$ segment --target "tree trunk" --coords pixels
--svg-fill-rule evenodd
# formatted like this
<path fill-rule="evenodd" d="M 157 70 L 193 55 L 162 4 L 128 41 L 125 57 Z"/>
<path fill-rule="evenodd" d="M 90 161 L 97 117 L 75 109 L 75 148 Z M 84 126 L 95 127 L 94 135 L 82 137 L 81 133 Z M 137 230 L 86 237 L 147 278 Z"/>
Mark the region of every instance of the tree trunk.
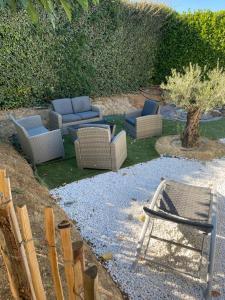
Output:
<path fill-rule="evenodd" d="M 182 141 L 182 146 L 186 148 L 191 148 L 197 145 L 197 144 L 199 137 L 199 125 L 201 114 L 201 109 L 199 108 L 193 108 L 189 110 L 187 114 L 187 120 L 183 134 Z"/>

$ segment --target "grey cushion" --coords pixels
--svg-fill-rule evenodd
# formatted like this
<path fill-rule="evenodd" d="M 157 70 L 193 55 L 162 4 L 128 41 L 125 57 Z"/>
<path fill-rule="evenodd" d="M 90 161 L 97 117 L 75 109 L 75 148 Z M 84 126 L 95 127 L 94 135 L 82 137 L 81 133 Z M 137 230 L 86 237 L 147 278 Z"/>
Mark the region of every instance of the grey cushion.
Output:
<path fill-rule="evenodd" d="M 102 128 L 106 129 L 110 129 L 110 126 L 106 124 L 93 124 L 89 123 L 91 124 L 83 124 L 77 125 L 80 127 L 78 128 L 93 127 Z"/>
<path fill-rule="evenodd" d="M 135 126 L 136 122 L 136 118 L 134 117 L 128 117 L 124 120 L 126 120 L 126 123 L 127 121 L 130 125 Z"/>
<path fill-rule="evenodd" d="M 91 110 L 91 106 L 90 99 L 88 96 L 83 96 L 79 97 L 76 97 L 71 99 L 73 109 L 74 113 L 90 111 Z"/>
<path fill-rule="evenodd" d="M 152 100 L 146 100 L 144 104 L 144 106 L 142 112 L 142 116 L 150 115 L 154 115 L 157 114 L 159 108 L 159 104 L 156 101 Z"/>
<path fill-rule="evenodd" d="M 28 135 L 30 136 L 34 136 L 42 134 L 48 132 L 48 128 L 47 130 L 44 126 L 39 126 L 41 127 L 32 128 L 27 130 Z"/>
<path fill-rule="evenodd" d="M 82 120 L 81 119 L 81 117 L 77 114 L 64 114 L 66 115 L 62 115 L 62 119 L 63 123 L 68 123 L 78 121 Z"/>
<path fill-rule="evenodd" d="M 99 117 L 99 112 L 91 111 L 87 111 L 85 112 L 77 113 L 81 118 L 82 120 L 87 119 L 89 119 Z"/>
<path fill-rule="evenodd" d="M 63 99 L 57 99 L 52 101 L 52 104 L 55 111 L 62 115 L 67 114 L 73 114 L 73 110 L 71 100 L 70 98 L 65 98 Z"/>

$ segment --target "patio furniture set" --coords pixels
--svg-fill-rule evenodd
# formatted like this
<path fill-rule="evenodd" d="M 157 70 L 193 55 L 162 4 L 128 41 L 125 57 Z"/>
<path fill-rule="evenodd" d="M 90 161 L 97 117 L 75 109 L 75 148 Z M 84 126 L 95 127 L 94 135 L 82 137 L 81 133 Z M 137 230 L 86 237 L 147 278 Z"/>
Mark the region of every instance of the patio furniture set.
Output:
<path fill-rule="evenodd" d="M 97 107 L 91 104 L 89 96 L 82 96 L 80 97 L 53 100 L 52 103 L 53 110 L 49 113 L 49 130 L 43 125 L 40 116 L 31 116 L 16 120 L 12 115 L 10 117 L 15 126 L 20 143 L 23 151 L 34 165 L 64 156 L 63 139 L 63 135 L 70 134 L 74 142 L 77 164 L 79 168 L 109 169 L 115 171 L 119 169 L 127 157 L 127 153 L 126 132 L 124 130 L 115 136 L 116 125 L 108 122 L 103 118 L 101 110 Z M 162 133 L 162 120 L 159 111 L 159 104 L 153 100 L 146 100 L 144 104 L 143 110 L 138 110 L 125 116 L 125 127 L 128 133 L 133 137 L 139 139 L 159 135 Z"/>
<path fill-rule="evenodd" d="M 64 156 L 64 151 L 62 134 L 70 134 L 74 142 L 77 164 L 79 168 L 92 168 L 118 170 L 125 160 L 127 156 L 126 132 L 123 130 L 115 136 L 115 124 L 109 123 L 103 118 L 100 109 L 91 104 L 89 97 L 82 97 L 62 99 L 52 101 L 53 109 L 50 113 L 50 124 L 51 132 L 43 126 L 40 116 L 32 116 L 16 120 L 12 115 L 10 117 L 16 128 L 19 139 L 22 149 L 35 165 L 53 159 Z M 207 288 L 204 296 L 207 299 L 211 298 L 211 294 L 215 253 L 216 231 L 216 198 L 211 189 L 193 186 L 178 182 L 163 179 L 159 185 L 151 201 L 149 206 L 143 208 L 146 216 L 137 246 L 135 261 L 133 265 L 133 271 L 137 268 L 139 259 L 147 259 L 146 255 L 150 244 L 150 240 L 155 239 L 198 252 L 203 256 L 205 243 L 205 237 L 210 236 L 209 248 L 207 256 L 208 265 L 207 274 Z M 157 102 L 152 100 L 146 100 L 143 109 L 130 113 L 125 116 L 125 127 L 128 134 L 137 139 L 160 135 L 162 132 L 162 121 L 159 111 L 159 106 Z M 202 240 L 201 247 L 197 248 L 172 241 L 163 238 L 152 234 L 154 226 L 154 219 L 160 219 L 166 222 L 171 222 L 176 223 L 196 231 L 203 236 Z"/>

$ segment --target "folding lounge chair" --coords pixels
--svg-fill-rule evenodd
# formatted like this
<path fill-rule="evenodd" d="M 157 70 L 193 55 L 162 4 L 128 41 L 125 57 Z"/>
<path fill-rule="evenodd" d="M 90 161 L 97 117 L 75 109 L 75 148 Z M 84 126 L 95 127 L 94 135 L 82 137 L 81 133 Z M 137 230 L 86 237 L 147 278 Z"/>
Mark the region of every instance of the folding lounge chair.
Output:
<path fill-rule="evenodd" d="M 155 193 L 149 206 L 143 208 L 146 214 L 145 220 L 138 243 L 136 251 L 135 260 L 133 267 L 135 269 L 140 258 L 145 258 L 146 253 L 149 246 L 150 239 L 156 239 L 161 241 L 170 243 L 201 253 L 201 257 L 203 256 L 204 238 L 209 235 L 210 241 L 208 255 L 207 284 L 207 288 L 205 292 L 205 298 L 210 300 L 212 284 L 215 254 L 216 234 L 216 216 L 217 212 L 216 207 L 216 198 L 213 194 L 211 188 L 199 187 L 185 184 L 170 180 L 163 180 L 159 185 Z M 152 232 L 155 218 L 159 218 L 163 220 L 173 222 L 187 226 L 191 229 L 195 229 L 198 230 L 199 234 L 203 234 L 202 243 L 200 249 L 195 248 L 171 241 L 152 235 Z M 148 238 L 146 246 L 144 246 L 144 241 Z M 147 235 L 147 231 L 151 231 L 149 235 Z"/>

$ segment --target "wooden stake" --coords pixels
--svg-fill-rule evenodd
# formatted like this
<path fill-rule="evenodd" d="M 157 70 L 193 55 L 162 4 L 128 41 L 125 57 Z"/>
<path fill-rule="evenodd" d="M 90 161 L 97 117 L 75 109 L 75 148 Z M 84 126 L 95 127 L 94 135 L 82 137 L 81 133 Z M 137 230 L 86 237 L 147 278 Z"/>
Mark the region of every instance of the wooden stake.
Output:
<path fill-rule="evenodd" d="M 3 194 L 4 199 L 3 197 L 2 201 L 7 201 L 13 198 L 11 196 L 10 182 L 8 178 L 6 176 L 6 169 L 0 169 L 0 190 Z"/>
<path fill-rule="evenodd" d="M 84 279 L 83 275 L 84 269 L 84 256 L 83 241 L 75 241 L 77 242 L 73 242 L 72 246 L 73 250 L 74 268 L 75 284 L 75 288 L 76 300 L 79 300 L 84 298 Z"/>
<path fill-rule="evenodd" d="M 46 300 L 46 297 L 41 277 L 38 263 L 36 254 L 32 235 L 29 218 L 26 206 L 22 206 L 24 207 L 17 207 L 17 210 L 20 221 L 22 234 L 25 246 L 27 256 L 30 269 L 31 273 L 32 280 L 37 300 Z"/>
<path fill-rule="evenodd" d="M 84 275 L 84 300 L 97 300 L 98 282 L 98 277 L 97 266 L 95 265 L 91 265 L 85 270 Z"/>
<path fill-rule="evenodd" d="M 68 290 L 68 294 L 69 300 L 76 300 L 75 295 L 75 284 L 74 279 L 73 258 L 73 254 L 71 238 L 71 233 L 70 231 L 71 225 L 67 220 L 63 220 L 58 226 L 59 231 L 60 230 L 61 241 L 62 245 L 64 260 L 64 266 L 67 284 Z"/>
<path fill-rule="evenodd" d="M 7 271 L 9 279 L 10 286 L 12 294 L 15 299 L 22 299 L 27 300 L 32 299 L 32 296 L 27 278 L 25 269 L 23 263 L 19 245 L 13 231 L 12 225 L 11 210 L 11 204 L 9 201 L 8 203 L 4 203 L 0 205 L 0 227 L 2 234 L 5 237 L 0 239 L 0 248 Z"/>
<path fill-rule="evenodd" d="M 56 299 L 59 300 L 64 300 L 64 298 L 61 281 L 60 274 L 59 275 L 58 261 L 56 248 L 55 237 L 55 226 L 53 209 L 50 207 L 46 207 L 45 210 L 45 233 L 46 239 L 48 246 L 48 255 L 51 267 L 51 272 L 55 290 Z"/>
<path fill-rule="evenodd" d="M 0 191 L 2 194 L 1 201 L 0 199 L 0 204 L 3 203 L 7 202 L 9 205 L 10 212 L 11 228 L 17 243 L 20 247 L 19 248 L 22 259 L 23 265 L 25 269 L 25 271 L 31 294 L 31 299 L 36 300 L 36 298 L 34 290 L 29 267 L 24 247 L 22 243 L 22 238 L 19 227 L 17 218 L 12 200 L 10 182 L 9 178 L 6 177 L 6 170 L 4 169 L 0 169 Z M 13 280 L 9 278 L 9 281 Z"/>

